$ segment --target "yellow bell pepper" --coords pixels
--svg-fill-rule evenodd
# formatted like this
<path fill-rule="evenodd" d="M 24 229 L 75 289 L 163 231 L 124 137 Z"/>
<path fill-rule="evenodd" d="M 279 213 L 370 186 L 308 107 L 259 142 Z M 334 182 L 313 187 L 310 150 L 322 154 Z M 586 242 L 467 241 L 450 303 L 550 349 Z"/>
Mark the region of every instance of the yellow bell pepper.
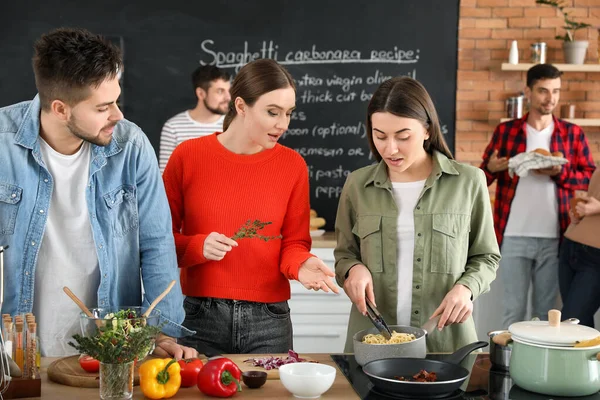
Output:
<path fill-rule="evenodd" d="M 140 386 L 143 394 L 150 399 L 158 399 L 169 398 L 175 395 L 179 389 L 181 384 L 180 365 L 175 359 L 152 359 L 144 362 L 139 368 Z"/>

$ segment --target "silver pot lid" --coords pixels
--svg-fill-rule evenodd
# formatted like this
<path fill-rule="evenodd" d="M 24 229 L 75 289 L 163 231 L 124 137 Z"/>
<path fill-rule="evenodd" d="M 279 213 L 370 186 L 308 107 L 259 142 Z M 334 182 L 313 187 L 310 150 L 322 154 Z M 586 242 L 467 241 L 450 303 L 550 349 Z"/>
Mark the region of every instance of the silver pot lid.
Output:
<path fill-rule="evenodd" d="M 509 328 L 509 332 L 515 337 L 524 341 L 536 344 L 554 346 L 574 346 L 576 343 L 593 339 L 600 336 L 600 331 L 593 328 L 570 322 L 560 322 L 561 313 L 557 310 L 550 310 L 549 315 L 549 321 L 528 321 L 513 323 Z"/>

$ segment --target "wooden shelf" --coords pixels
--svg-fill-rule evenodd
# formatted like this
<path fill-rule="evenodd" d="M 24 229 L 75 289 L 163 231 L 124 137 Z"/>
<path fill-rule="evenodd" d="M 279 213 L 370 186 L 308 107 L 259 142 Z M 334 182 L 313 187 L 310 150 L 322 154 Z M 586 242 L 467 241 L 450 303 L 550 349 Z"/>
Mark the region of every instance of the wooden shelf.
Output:
<path fill-rule="evenodd" d="M 581 126 L 600 126 L 600 119 L 564 119 L 564 120 L 575 124 Z M 502 117 L 501 122 L 505 122 L 511 120 L 510 118 L 503 118 Z"/>
<path fill-rule="evenodd" d="M 568 72 L 600 72 L 600 64 L 552 64 L 561 71 Z M 528 63 L 516 64 L 502 63 L 501 70 L 506 71 L 526 71 L 532 67 L 537 64 Z"/>

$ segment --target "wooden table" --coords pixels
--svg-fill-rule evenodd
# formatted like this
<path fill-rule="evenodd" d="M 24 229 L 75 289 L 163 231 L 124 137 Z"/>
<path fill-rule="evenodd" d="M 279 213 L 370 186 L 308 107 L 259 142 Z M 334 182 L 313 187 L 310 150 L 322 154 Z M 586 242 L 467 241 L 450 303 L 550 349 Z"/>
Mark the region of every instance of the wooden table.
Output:
<path fill-rule="evenodd" d="M 84 399 L 90 399 L 99 398 L 99 389 L 95 388 L 79 388 L 61 385 L 48 380 L 47 373 L 47 367 L 57 358 L 42 358 L 41 365 L 42 393 L 41 397 L 45 400 Z M 279 380 L 268 380 L 266 384 L 258 389 L 249 389 L 242 383 L 242 392 L 237 393 L 233 398 L 262 399 L 296 399 L 293 395 L 285 389 Z M 335 380 L 332 386 L 321 398 L 325 400 L 350 400 L 359 398 L 354 391 L 342 372 L 338 369 Z M 181 388 L 173 398 L 182 400 L 189 399 L 210 398 L 204 395 L 195 387 L 190 388 Z M 333 366 L 337 368 L 335 364 L 328 354 L 319 353 L 321 354 L 305 354 L 316 361 Z M 145 399 L 138 385 L 134 389 L 133 399 Z"/>

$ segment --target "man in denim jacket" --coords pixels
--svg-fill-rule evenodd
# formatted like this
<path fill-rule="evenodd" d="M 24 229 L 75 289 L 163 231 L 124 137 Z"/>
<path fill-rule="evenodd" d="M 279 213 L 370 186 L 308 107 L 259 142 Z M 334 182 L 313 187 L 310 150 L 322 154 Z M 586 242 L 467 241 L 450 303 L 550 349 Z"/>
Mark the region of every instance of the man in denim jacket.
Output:
<path fill-rule="evenodd" d="M 57 29 L 41 37 L 35 45 L 33 63 L 38 95 L 32 100 L 0 109 L 0 245 L 10 247 L 5 251 L 4 302 L 1 312 L 16 315 L 33 311 L 38 320 L 38 334 L 43 355 L 61 356 L 75 351 L 67 345 L 73 334 L 80 332 L 77 306 L 61 291 L 67 285 L 89 307 L 147 306 L 174 280 L 178 283 L 158 305 L 164 323 L 163 332 L 157 341 L 155 353 L 160 356 L 191 357 L 197 355 L 196 350 L 178 345 L 175 338 L 192 333 L 180 325 L 184 319 L 183 300 L 179 280 L 169 208 L 155 155 L 150 143 L 139 127 L 124 119 L 116 103 L 121 91 L 118 78 L 123 68 L 122 58 L 118 49 L 98 36 L 81 29 Z"/>

